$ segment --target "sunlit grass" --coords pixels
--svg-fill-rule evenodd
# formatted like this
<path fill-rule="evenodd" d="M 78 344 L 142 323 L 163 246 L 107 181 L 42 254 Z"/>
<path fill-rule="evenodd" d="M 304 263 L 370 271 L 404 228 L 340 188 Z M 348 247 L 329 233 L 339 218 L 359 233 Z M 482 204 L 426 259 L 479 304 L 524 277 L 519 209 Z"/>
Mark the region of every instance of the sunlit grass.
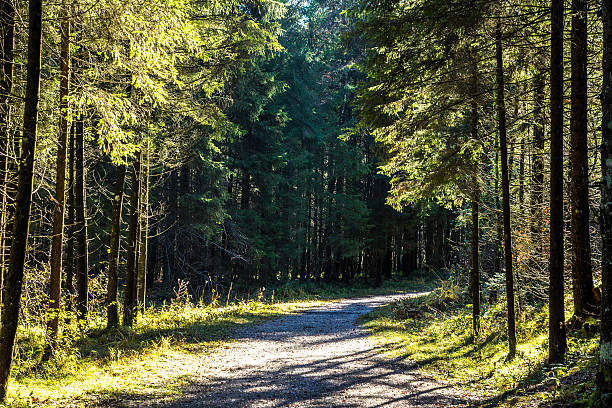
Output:
<path fill-rule="evenodd" d="M 9 407 L 39 406 L 87 406 L 94 400 L 98 403 L 115 399 L 129 399 L 142 400 L 150 396 L 171 398 L 180 394 L 204 362 L 202 358 L 208 353 L 226 345 L 228 335 L 236 328 L 321 303 L 316 301 L 303 301 L 276 303 L 257 301 L 247 301 L 223 307 L 214 307 L 188 303 L 167 305 L 147 310 L 132 330 L 121 328 L 109 331 L 102 329 L 101 322 L 95 327 L 89 329 L 88 336 L 78 339 L 72 348 L 65 350 L 49 363 L 41 364 L 38 356 L 43 347 L 44 338 L 41 328 L 22 329 L 19 335 L 19 344 L 13 380 L 9 389 Z"/>
<path fill-rule="evenodd" d="M 505 299 L 501 299 L 497 304 L 486 306 L 482 315 L 480 335 L 474 340 L 472 333 L 471 305 L 462 305 L 459 294 L 441 289 L 425 297 L 399 302 L 372 312 L 365 320 L 365 325 L 390 356 L 413 361 L 439 379 L 446 380 L 477 393 L 482 398 L 491 398 L 502 395 L 516 394 L 537 384 L 543 385 L 533 392 L 533 397 L 548 399 L 558 395 L 561 379 L 577 372 L 592 364 L 597 347 L 597 337 L 584 331 L 572 333 L 568 340 L 567 365 L 552 367 L 546 364 L 548 342 L 547 329 L 547 307 L 523 306 L 517 321 L 517 356 L 509 361 L 506 328 Z"/>

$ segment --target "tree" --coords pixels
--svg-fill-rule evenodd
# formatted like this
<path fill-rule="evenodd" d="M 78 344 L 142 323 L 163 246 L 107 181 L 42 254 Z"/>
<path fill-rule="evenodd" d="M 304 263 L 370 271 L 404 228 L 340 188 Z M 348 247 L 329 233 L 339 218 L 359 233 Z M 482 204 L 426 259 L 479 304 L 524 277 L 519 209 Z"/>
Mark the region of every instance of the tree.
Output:
<path fill-rule="evenodd" d="M 18 321 L 29 230 L 29 226 L 37 135 L 39 93 L 41 62 L 42 8 L 42 0 L 29 0 L 28 29 L 28 41 L 27 76 L 25 106 L 23 120 L 23 133 L 21 139 L 21 152 L 19 170 L 18 189 L 15 201 L 15 217 L 14 221 L 9 264 L 5 277 L 5 292 L 0 330 L 0 403 L 6 400 L 8 383 L 12 362 L 13 348 Z"/>
<path fill-rule="evenodd" d="M 88 245 L 86 205 L 86 174 L 84 153 L 85 149 L 84 126 L 84 120 L 82 112 L 78 112 L 75 121 L 75 214 L 76 260 L 76 272 L 77 294 L 76 308 L 77 318 L 81 321 L 85 321 L 88 313 L 88 271 L 89 267 L 88 256 Z"/>
<path fill-rule="evenodd" d="M 602 399 L 602 405 L 612 403 L 612 0 L 604 0 L 602 4 L 603 20 L 603 55 L 602 60 L 603 80 L 601 98 L 602 114 L 601 172 L 602 176 L 601 185 L 600 224 L 602 236 L 602 305 L 600 335 L 598 386 L 598 391 Z"/>
<path fill-rule="evenodd" d="M 8 262 L 10 243 L 10 225 L 12 218 L 8 215 L 12 212 L 9 194 L 12 194 L 9 181 L 10 174 L 9 157 L 13 137 L 9 126 L 11 117 L 11 94 L 13 86 L 14 42 L 15 10 L 13 0 L 3 0 L 0 4 L 0 26 L 2 42 L 2 50 L 0 56 L 2 62 L 0 84 L 0 187 L 3 193 L 0 202 L 0 315 L 2 311 L 2 303 L 5 270 Z"/>
<path fill-rule="evenodd" d="M 550 109 L 550 120 L 551 124 L 550 135 L 550 244 L 549 279 L 549 363 L 563 363 L 567 346 L 566 342 L 564 304 L 564 229 L 563 206 L 563 40 L 564 14 L 563 0 L 553 0 L 551 10 Z"/>
<path fill-rule="evenodd" d="M 118 303 L 117 295 L 118 283 L 118 276 L 117 276 L 120 253 L 121 219 L 126 169 L 126 165 L 118 165 L 117 170 L 113 200 L 111 224 L 111 232 L 109 250 L 108 279 L 106 300 L 107 316 L 107 327 L 112 327 L 119 324 Z"/>
<path fill-rule="evenodd" d="M 507 323 L 509 350 L 508 358 L 514 358 L 516 351 L 515 305 L 514 290 L 513 258 L 512 251 L 512 237 L 510 213 L 510 201 L 508 159 L 506 124 L 504 73 L 501 22 L 499 18 L 496 25 L 496 35 L 495 39 L 496 51 L 496 82 L 497 86 L 496 93 L 497 111 L 499 124 L 498 126 L 500 145 L 500 164 L 502 176 L 501 180 L 502 188 L 502 205 L 504 236 L 504 253 L 507 308 Z"/>
<path fill-rule="evenodd" d="M 68 5 L 68 1 L 64 0 L 61 5 L 62 13 L 61 36 L 61 72 L 59 106 L 60 112 L 56 170 L 55 208 L 53 222 L 53 230 L 51 254 L 50 297 L 49 308 L 51 315 L 48 320 L 47 331 L 51 342 L 45 354 L 45 360 L 49 357 L 59 337 L 59 319 L 61 300 L 61 291 L 64 241 L 64 224 L 66 200 L 66 166 L 69 128 L 68 124 L 69 110 L 68 100 L 69 94 L 70 68 L 70 15 L 71 11 Z"/>
<path fill-rule="evenodd" d="M 470 279 L 472 302 L 472 322 L 474 337 L 476 338 L 480 332 L 480 264 L 479 241 L 479 210 L 480 192 L 479 169 L 479 158 L 476 158 L 473 165 L 472 180 L 471 214 L 472 218 L 472 230 L 471 253 L 472 267 Z M 473 93 L 471 105 L 471 136 L 474 141 L 479 140 L 478 131 L 479 122 L 477 97 L 478 93 L 478 68 L 477 63 L 474 63 L 472 75 L 472 91 Z"/>
<path fill-rule="evenodd" d="M 574 315 L 578 318 L 582 318 L 595 312 L 595 302 L 593 294 L 593 281 L 591 261 L 590 233 L 589 224 L 590 219 L 589 202 L 588 152 L 587 89 L 587 0 L 572 0 L 571 57 L 571 103 L 570 126 L 570 193 L 571 213 L 572 281 L 574 308 Z"/>
<path fill-rule="evenodd" d="M 131 327 L 133 323 L 137 299 L 136 298 L 137 292 L 138 276 L 139 236 L 140 199 L 141 161 L 142 154 L 140 152 L 134 161 L 132 165 L 131 181 L 129 231 L 128 232 L 128 250 L 126 268 L 126 280 L 124 296 L 123 320 L 123 324 Z"/>
<path fill-rule="evenodd" d="M 146 291 L 147 260 L 148 244 L 148 233 L 149 185 L 149 169 L 150 163 L 149 159 L 150 149 L 148 137 L 143 143 L 143 149 L 140 175 L 141 179 L 140 184 L 140 198 L 139 219 L 140 227 L 139 250 L 137 270 L 137 288 L 136 305 L 141 312 L 144 312 L 145 305 Z"/>

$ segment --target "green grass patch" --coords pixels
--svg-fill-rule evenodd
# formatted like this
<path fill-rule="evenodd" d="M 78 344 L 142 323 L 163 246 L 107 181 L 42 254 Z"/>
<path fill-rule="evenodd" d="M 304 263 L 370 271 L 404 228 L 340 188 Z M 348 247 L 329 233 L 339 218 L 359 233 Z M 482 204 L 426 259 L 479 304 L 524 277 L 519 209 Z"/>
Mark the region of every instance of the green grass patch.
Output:
<path fill-rule="evenodd" d="M 107 405 L 114 400 L 127 400 L 142 401 L 153 396 L 171 399 L 179 395 L 202 363 L 202 355 L 227 345 L 228 337 L 236 328 L 319 304 L 315 301 L 302 301 L 275 303 L 260 301 L 245 301 L 224 307 L 216 307 L 190 303 L 170 304 L 148 309 L 139 319 L 134 329 L 120 328 L 105 331 L 101 319 L 84 333 L 77 335 L 74 327 L 65 328 L 64 337 L 75 339 L 74 343 L 63 348 L 52 361 L 42 364 L 40 358 L 44 345 L 44 332 L 39 328 L 20 329 L 13 375 L 9 390 L 8 407 L 53 406 L 86 406 L 94 404 Z"/>
<path fill-rule="evenodd" d="M 393 357 L 413 361 L 439 379 L 448 380 L 477 394 L 481 399 L 488 400 L 495 406 L 501 403 L 516 403 L 522 394 L 528 394 L 530 399 L 549 400 L 556 398 L 560 401 L 579 398 L 572 395 L 573 379 L 590 370 L 594 363 L 599 339 L 591 328 L 572 333 L 568 340 L 569 348 L 566 365 L 553 367 L 546 364 L 548 342 L 547 331 L 547 307 L 522 306 L 517 319 L 517 356 L 511 360 L 507 359 L 508 351 L 506 325 L 505 298 L 498 303 L 484 306 L 481 323 L 481 333 L 475 340 L 472 335 L 471 304 L 464 304 L 465 297 L 456 286 L 445 284 L 428 295 L 398 302 L 376 310 L 364 318 L 364 324 L 387 353 Z"/>

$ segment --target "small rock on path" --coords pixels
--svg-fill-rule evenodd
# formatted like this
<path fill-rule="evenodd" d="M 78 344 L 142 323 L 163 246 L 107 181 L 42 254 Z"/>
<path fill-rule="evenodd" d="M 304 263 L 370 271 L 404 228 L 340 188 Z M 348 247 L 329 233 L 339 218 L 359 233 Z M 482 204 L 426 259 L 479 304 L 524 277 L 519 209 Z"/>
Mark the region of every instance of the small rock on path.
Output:
<path fill-rule="evenodd" d="M 173 408 L 228 408 L 232 407 L 241 408 L 369 407 L 441 407 L 466 406 L 468 402 L 463 393 L 424 375 L 416 366 L 380 355 L 377 346 L 368 336 L 367 332 L 356 324 L 356 319 L 374 308 L 409 295 L 389 295 L 345 300 L 290 315 L 239 331 L 236 336 L 237 341 L 225 349 L 209 357 L 195 381 L 178 400 L 162 405 Z M 159 406 L 153 400 L 146 405 Z"/>

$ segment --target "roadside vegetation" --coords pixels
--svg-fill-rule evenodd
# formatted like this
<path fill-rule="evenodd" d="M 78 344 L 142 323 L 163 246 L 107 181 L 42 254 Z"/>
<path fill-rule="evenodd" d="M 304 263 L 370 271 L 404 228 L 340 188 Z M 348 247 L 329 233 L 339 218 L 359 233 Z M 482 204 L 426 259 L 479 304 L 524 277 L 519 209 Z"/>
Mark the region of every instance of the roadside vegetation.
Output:
<path fill-rule="evenodd" d="M 173 397 L 179 394 L 190 381 L 193 374 L 201 364 L 204 355 L 227 345 L 231 333 L 238 328 L 320 303 L 314 300 L 274 302 L 270 298 L 242 300 L 228 305 L 216 303 L 208 304 L 177 300 L 157 307 L 148 308 L 132 329 L 124 327 L 105 329 L 103 319 L 90 320 L 90 326 L 80 330 L 75 323 L 67 326 L 64 332 L 64 343 L 61 350 L 56 350 L 53 359 L 45 363 L 40 362 L 45 346 L 44 331 L 38 327 L 22 328 L 18 335 L 13 379 L 9 387 L 8 407 L 47 406 L 85 406 L 94 402 L 103 406 L 115 399 L 145 398 L 149 395 Z"/>
<path fill-rule="evenodd" d="M 472 308 L 466 288 L 458 279 L 452 277 L 439 283 L 439 287 L 425 295 L 399 301 L 376 310 L 363 318 L 363 323 L 389 356 L 410 361 L 437 379 L 465 389 L 467 395 L 475 395 L 479 406 L 546 406 L 555 403 L 559 406 L 590 406 L 595 400 L 594 376 L 596 369 L 599 338 L 599 326 L 595 319 L 589 320 L 579 329 L 569 331 L 566 364 L 547 364 L 548 350 L 548 308 L 546 304 L 523 305 L 517 312 L 518 329 L 517 334 L 517 353 L 515 358 L 507 359 L 507 336 L 505 328 L 505 297 L 483 304 L 480 333 L 475 339 L 472 330 Z"/>

